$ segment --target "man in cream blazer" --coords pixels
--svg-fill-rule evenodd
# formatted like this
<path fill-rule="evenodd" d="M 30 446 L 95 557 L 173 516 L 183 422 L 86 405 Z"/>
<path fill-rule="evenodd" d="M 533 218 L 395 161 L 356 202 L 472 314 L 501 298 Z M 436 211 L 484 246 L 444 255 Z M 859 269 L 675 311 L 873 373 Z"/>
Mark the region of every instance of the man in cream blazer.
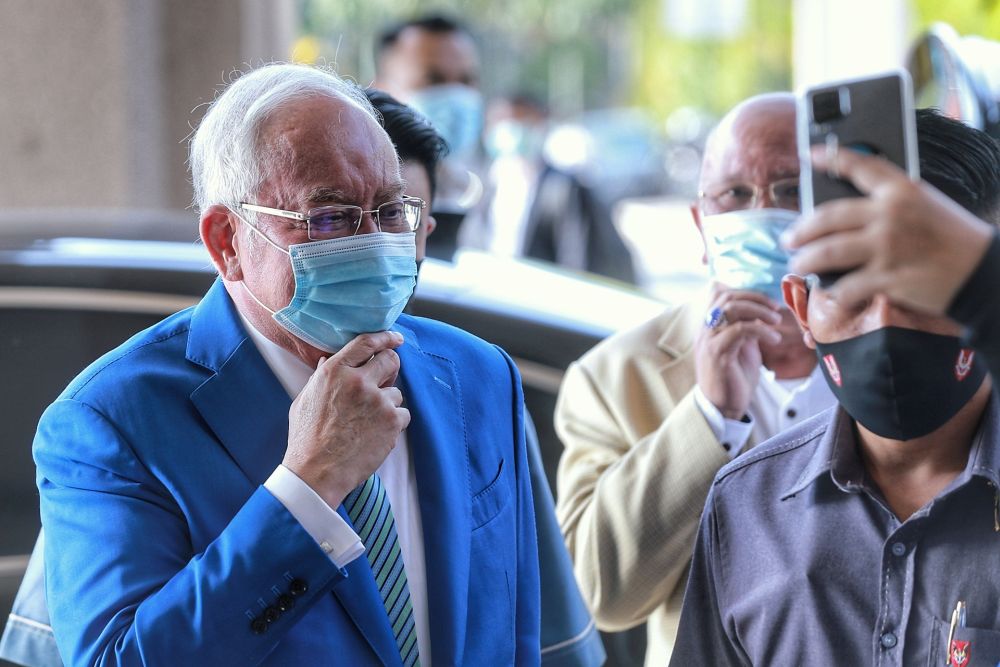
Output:
<path fill-rule="evenodd" d="M 557 513 L 580 586 L 600 629 L 617 632 L 647 622 L 647 665 L 665 665 L 673 646 L 696 531 L 709 486 L 717 470 L 738 453 L 835 403 L 790 313 L 778 304 L 777 288 L 786 267 L 776 240 L 783 224 L 794 218 L 798 208 L 798 165 L 794 129 L 795 99 L 788 93 L 755 97 L 734 108 L 711 134 L 703 160 L 698 201 L 691 206 L 694 219 L 703 235 L 714 284 L 710 290 L 634 329 L 617 334 L 597 346 L 567 370 L 556 409 L 556 428 L 566 448 L 559 466 Z"/>

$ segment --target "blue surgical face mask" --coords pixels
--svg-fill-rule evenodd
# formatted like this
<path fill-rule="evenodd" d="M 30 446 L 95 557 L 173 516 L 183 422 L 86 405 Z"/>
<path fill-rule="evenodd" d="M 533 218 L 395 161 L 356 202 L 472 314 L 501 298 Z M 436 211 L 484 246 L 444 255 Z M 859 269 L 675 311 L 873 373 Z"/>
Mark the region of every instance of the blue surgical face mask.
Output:
<path fill-rule="evenodd" d="M 257 303 L 270 312 L 278 323 L 295 336 L 315 347 L 328 352 L 336 352 L 359 334 L 386 330 L 393 325 L 407 303 L 415 286 L 415 233 L 375 233 L 290 245 L 287 252 L 248 222 L 250 227 L 270 244 L 290 256 L 295 282 L 294 293 L 289 305 L 275 312 L 264 304 L 243 284 L 244 288 Z"/>
<path fill-rule="evenodd" d="M 475 89 L 463 84 L 453 83 L 432 86 L 419 90 L 408 99 L 408 104 L 419 111 L 429 119 L 448 144 L 450 155 L 460 158 L 468 157 L 475 152 L 483 127 L 484 105 L 481 93 Z"/>
<path fill-rule="evenodd" d="M 782 303 L 781 280 L 789 272 L 788 267 L 789 256 L 779 242 L 780 234 L 800 216 L 797 212 L 773 208 L 743 210 L 705 216 L 700 221 L 706 244 L 710 272 L 713 279 L 729 287 L 759 292 L 778 302 Z"/>

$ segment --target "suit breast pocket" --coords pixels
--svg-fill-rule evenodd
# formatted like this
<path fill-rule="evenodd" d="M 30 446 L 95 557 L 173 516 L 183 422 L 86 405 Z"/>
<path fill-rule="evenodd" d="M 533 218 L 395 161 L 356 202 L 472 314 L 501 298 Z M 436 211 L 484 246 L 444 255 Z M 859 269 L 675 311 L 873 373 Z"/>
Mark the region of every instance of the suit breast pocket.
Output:
<path fill-rule="evenodd" d="M 950 623 L 935 617 L 931 645 L 929 664 L 933 666 L 945 665 L 957 667 L 996 667 L 1000 661 L 1000 630 L 971 627 L 956 627 L 950 646 L 947 645 Z"/>
<path fill-rule="evenodd" d="M 497 516 L 510 500 L 512 493 L 503 459 L 500 460 L 496 473 L 491 481 L 480 491 L 473 496 L 471 502 L 471 509 L 472 529 L 477 530 L 488 523 Z"/>

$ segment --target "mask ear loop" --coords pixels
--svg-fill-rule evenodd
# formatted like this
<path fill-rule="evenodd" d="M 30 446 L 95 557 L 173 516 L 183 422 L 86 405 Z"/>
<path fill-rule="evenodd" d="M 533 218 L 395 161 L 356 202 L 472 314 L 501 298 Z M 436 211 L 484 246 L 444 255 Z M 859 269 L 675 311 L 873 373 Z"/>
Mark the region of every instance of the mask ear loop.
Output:
<path fill-rule="evenodd" d="M 245 281 L 241 281 L 241 285 L 248 295 L 261 307 L 271 314 L 276 316 L 276 312 L 270 308 L 260 301 L 246 285 Z"/>
<path fill-rule="evenodd" d="M 269 244 L 283 253 L 290 256 L 289 251 L 278 245 L 253 224 L 239 213 L 230 208 L 230 210 L 233 214 L 243 222 L 248 225 L 249 228 L 265 240 Z"/>
<path fill-rule="evenodd" d="M 252 223 L 230 207 L 231 212 L 244 223 L 254 232 L 264 239 L 268 243 L 272 246 L 290 257 L 290 253 L 286 249 L 282 248 L 273 241 Z M 240 284 L 249 296 L 262 308 L 272 315 L 276 315 L 276 312 L 264 304 L 261 300 L 257 298 L 246 284 L 245 280 L 241 280 Z"/>

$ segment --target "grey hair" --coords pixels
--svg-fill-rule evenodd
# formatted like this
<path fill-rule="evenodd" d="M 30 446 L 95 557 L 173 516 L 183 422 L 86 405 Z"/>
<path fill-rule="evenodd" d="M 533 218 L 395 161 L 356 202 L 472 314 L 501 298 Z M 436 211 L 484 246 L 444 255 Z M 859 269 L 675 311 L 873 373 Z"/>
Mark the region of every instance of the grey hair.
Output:
<path fill-rule="evenodd" d="M 381 126 L 376 112 L 362 90 L 355 84 L 330 70 L 311 66 L 282 63 L 271 63 L 247 72 L 228 85 L 211 104 L 190 142 L 189 162 L 194 190 L 194 207 L 201 213 L 212 204 L 222 204 L 237 211 L 240 203 L 256 192 L 266 176 L 264 157 L 259 151 L 260 127 L 277 110 L 284 105 L 308 97 L 324 96 L 339 99 L 355 106 L 372 117 Z"/>

